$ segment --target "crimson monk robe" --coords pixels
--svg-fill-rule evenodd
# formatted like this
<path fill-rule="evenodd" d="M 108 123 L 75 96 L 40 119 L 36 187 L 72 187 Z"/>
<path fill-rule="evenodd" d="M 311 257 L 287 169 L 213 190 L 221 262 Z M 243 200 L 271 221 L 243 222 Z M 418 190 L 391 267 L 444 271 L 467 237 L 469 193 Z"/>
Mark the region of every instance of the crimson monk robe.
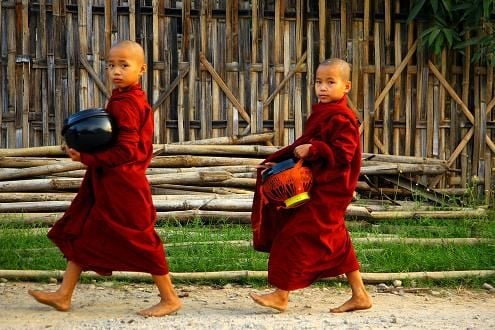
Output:
<path fill-rule="evenodd" d="M 311 188 L 309 201 L 296 208 L 289 209 L 268 200 L 261 189 L 261 168 L 257 174 L 257 182 L 251 219 L 252 223 L 254 248 L 259 251 L 269 252 L 268 275 L 269 283 L 280 289 L 289 291 L 307 287 L 320 278 L 336 276 L 360 269 L 344 219 L 347 207 L 351 203 L 360 172 L 361 162 L 361 151 L 359 139 L 359 125 L 352 111 L 347 105 L 347 96 L 337 102 L 314 105 L 302 136 L 292 144 L 269 156 L 264 162 L 279 162 L 293 157 L 295 147 L 304 144 L 311 144 L 310 153 L 304 164 L 312 169 L 313 177 L 313 187 Z"/>
<path fill-rule="evenodd" d="M 153 112 L 140 85 L 134 85 L 123 91 L 114 90 L 106 108 L 115 121 L 117 128 L 117 137 L 115 143 L 105 150 L 93 153 L 81 153 L 81 162 L 88 166 L 78 193 L 67 211 L 48 233 L 48 237 L 58 246 L 66 258 L 80 265 L 83 270 L 92 270 L 104 275 L 111 275 L 112 271 L 133 271 L 146 272 L 155 275 L 165 275 L 169 271 L 162 242 L 154 228 L 156 220 L 156 210 L 153 204 L 150 187 L 145 172 L 152 158 L 153 146 Z"/>

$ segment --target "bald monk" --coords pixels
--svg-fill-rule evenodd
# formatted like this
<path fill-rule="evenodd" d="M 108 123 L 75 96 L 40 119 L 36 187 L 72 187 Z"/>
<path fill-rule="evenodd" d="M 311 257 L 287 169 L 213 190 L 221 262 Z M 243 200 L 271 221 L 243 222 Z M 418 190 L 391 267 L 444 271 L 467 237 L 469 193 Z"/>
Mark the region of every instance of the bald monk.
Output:
<path fill-rule="evenodd" d="M 292 144 L 269 156 L 258 169 L 257 186 L 253 202 L 252 223 L 254 248 L 259 251 L 269 252 L 268 282 L 276 288 L 273 292 L 262 295 L 252 293 L 251 298 L 260 305 L 283 311 L 287 309 L 290 291 L 307 287 L 320 278 L 346 275 L 352 290 L 352 297 L 339 307 L 331 308 L 329 312 L 338 313 L 371 308 L 372 302 L 362 280 L 360 269 L 344 220 L 345 212 L 353 197 L 354 190 L 357 184 L 361 165 L 361 153 L 359 135 L 359 126 L 354 114 L 347 106 L 347 94 L 351 88 L 349 63 L 339 59 L 329 59 L 319 65 L 316 72 L 315 90 L 319 103 L 313 106 L 312 113 L 307 122 L 303 135 Z M 293 209 L 287 209 L 264 196 L 261 187 L 261 171 L 276 163 L 291 158 L 300 158 L 312 170 L 314 181 L 310 194 L 311 198 L 303 205 Z"/>
<path fill-rule="evenodd" d="M 110 49 L 107 61 L 108 76 L 115 88 L 105 110 L 115 119 L 118 134 L 114 143 L 107 149 L 93 153 L 80 152 L 71 148 L 65 148 L 67 154 L 72 160 L 81 162 L 88 167 L 77 195 L 63 216 L 49 231 L 48 236 L 59 248 L 68 261 L 61 286 L 54 292 L 29 290 L 28 293 L 41 303 L 51 306 L 60 312 L 70 310 L 72 296 L 82 271 L 92 270 L 102 275 L 111 275 L 113 271 L 130 271 L 150 273 L 159 291 L 161 299 L 157 304 L 138 313 L 144 316 L 162 316 L 176 312 L 181 308 L 181 302 L 174 289 L 170 278 L 163 245 L 154 228 L 156 220 L 156 211 L 152 202 L 151 190 L 145 174 L 152 157 L 153 129 L 153 113 L 140 84 L 140 78 L 146 70 L 143 48 L 137 43 L 132 41 L 121 41 Z"/>

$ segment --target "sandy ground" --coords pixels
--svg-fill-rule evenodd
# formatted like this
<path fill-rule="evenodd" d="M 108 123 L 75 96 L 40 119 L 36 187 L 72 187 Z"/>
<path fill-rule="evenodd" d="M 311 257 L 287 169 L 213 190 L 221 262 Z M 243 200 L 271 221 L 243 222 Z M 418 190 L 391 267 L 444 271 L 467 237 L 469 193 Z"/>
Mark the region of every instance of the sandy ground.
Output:
<path fill-rule="evenodd" d="M 29 288 L 53 290 L 57 285 L 8 281 L 0 284 L 0 329 L 386 329 L 495 329 L 495 294 L 482 290 L 433 289 L 418 293 L 401 292 L 389 293 L 378 292 L 378 286 L 367 286 L 374 300 L 374 307 L 370 310 L 339 314 L 328 314 L 329 307 L 338 305 L 347 300 L 351 291 L 346 287 L 338 288 L 314 287 L 292 292 L 288 311 L 280 313 L 255 305 L 247 295 L 251 291 L 266 292 L 270 289 L 256 289 L 229 284 L 222 287 L 178 285 L 177 289 L 182 298 L 184 307 L 176 314 L 160 318 L 146 318 L 136 315 L 136 311 L 150 306 L 158 301 L 157 290 L 150 284 L 115 284 L 111 282 L 100 282 L 93 284 L 80 284 L 74 296 L 72 309 L 68 312 L 59 312 L 35 302 L 26 292 Z"/>

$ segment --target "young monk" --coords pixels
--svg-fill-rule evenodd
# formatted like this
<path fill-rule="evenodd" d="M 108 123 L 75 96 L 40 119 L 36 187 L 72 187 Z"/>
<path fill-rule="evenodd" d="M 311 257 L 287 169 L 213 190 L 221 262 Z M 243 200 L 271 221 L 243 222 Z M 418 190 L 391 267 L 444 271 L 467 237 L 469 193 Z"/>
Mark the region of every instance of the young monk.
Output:
<path fill-rule="evenodd" d="M 78 193 L 67 211 L 48 233 L 48 237 L 58 246 L 68 261 L 61 286 L 54 292 L 28 290 L 30 295 L 41 303 L 51 306 L 60 311 L 70 310 L 72 296 L 82 271 L 92 270 L 102 275 L 111 275 L 113 271 L 133 271 L 150 273 L 160 293 L 160 302 L 153 306 L 138 313 L 144 316 L 161 316 L 176 312 L 181 308 L 181 302 L 172 285 L 162 242 L 155 230 L 156 211 L 153 205 L 151 191 L 145 173 L 152 157 L 153 129 L 153 113 L 140 84 L 140 78 L 146 70 L 143 48 L 137 43 L 132 41 L 122 41 L 113 46 L 109 51 L 107 68 L 109 78 L 115 86 L 106 109 L 116 122 L 118 135 L 114 144 L 105 150 L 89 154 L 66 147 L 66 152 L 71 159 L 87 165 L 87 170 Z"/>
<path fill-rule="evenodd" d="M 349 63 L 339 59 L 328 59 L 319 65 L 316 72 L 315 90 L 319 103 L 313 106 L 312 113 L 307 122 L 303 135 L 292 144 L 269 156 L 258 169 L 257 186 L 253 202 L 252 221 L 254 248 L 259 251 L 269 252 L 268 282 L 276 288 L 272 293 L 261 295 L 251 293 L 252 299 L 258 304 L 281 311 L 287 310 L 290 291 L 306 287 L 320 278 L 346 275 L 352 290 L 352 297 L 339 307 L 331 308 L 330 312 L 336 313 L 367 309 L 373 304 L 360 275 L 359 266 L 344 220 L 345 212 L 352 199 L 360 172 L 361 154 L 359 135 L 359 126 L 354 114 L 347 105 L 347 94 L 351 88 Z M 313 175 L 313 186 L 310 192 L 310 200 L 295 209 L 286 209 L 266 198 L 261 189 L 261 170 L 288 158 L 300 158 L 311 168 Z"/>

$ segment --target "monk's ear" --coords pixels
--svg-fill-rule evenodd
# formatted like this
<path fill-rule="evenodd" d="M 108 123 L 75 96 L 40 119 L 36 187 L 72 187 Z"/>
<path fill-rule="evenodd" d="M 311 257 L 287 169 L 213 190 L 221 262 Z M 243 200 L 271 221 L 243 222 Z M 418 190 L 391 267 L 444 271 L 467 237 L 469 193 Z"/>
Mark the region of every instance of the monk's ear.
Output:
<path fill-rule="evenodd" d="M 140 69 L 140 73 L 141 75 L 145 73 L 147 70 L 147 66 L 146 64 L 142 64 L 141 68 Z"/>
<path fill-rule="evenodd" d="M 346 81 L 345 86 L 345 93 L 348 93 L 351 89 L 352 85 L 351 81 Z"/>

